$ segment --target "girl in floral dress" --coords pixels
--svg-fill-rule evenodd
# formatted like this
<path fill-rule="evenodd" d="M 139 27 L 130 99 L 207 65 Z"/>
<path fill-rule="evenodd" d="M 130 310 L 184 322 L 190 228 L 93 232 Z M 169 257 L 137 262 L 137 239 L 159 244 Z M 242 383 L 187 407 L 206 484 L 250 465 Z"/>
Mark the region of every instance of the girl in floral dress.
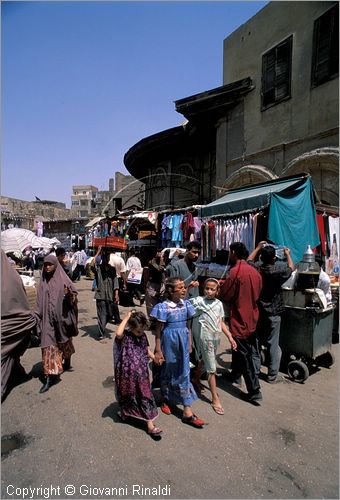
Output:
<path fill-rule="evenodd" d="M 182 422 L 201 429 L 205 423 L 194 414 L 191 407 L 193 402 L 198 398 L 190 380 L 190 363 L 189 356 L 192 349 L 191 333 L 188 327 L 188 322 L 195 315 L 195 310 L 188 300 L 183 300 L 186 294 L 184 282 L 178 278 L 168 278 L 165 284 L 165 293 L 169 298 L 163 302 L 156 305 L 150 315 L 157 320 L 156 333 L 155 364 L 162 364 L 160 374 L 162 402 L 161 411 L 166 414 L 171 414 L 170 402 L 184 406 Z"/>
<path fill-rule="evenodd" d="M 154 355 L 149 348 L 148 340 L 144 331 L 147 325 L 147 318 L 142 312 L 129 312 L 122 321 L 116 332 L 113 354 L 114 356 L 114 370 L 116 398 L 120 406 L 120 410 L 118 414 L 122 420 L 131 417 L 145 421 L 147 425 L 147 431 L 152 437 L 161 435 L 162 430 L 154 425 L 154 421 L 158 414 L 157 406 L 150 385 L 148 363 L 149 358 L 154 360 Z"/>

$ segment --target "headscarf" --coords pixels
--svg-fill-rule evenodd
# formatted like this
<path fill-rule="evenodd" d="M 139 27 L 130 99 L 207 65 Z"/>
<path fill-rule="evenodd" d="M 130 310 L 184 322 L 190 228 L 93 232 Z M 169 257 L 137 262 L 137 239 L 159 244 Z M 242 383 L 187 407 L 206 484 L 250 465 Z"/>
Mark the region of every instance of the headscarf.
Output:
<path fill-rule="evenodd" d="M 46 347 L 57 342 L 66 342 L 70 335 L 70 329 L 77 329 L 77 310 L 76 303 L 71 307 L 67 299 L 65 299 L 65 286 L 73 293 L 77 294 L 77 291 L 73 283 L 64 271 L 56 256 L 49 254 L 44 259 L 44 263 L 48 262 L 56 266 L 52 275 L 43 270 L 41 279 L 37 295 L 37 313 L 41 320 L 41 329 L 42 333 L 41 340 L 41 347 Z M 73 335 L 77 334 L 73 331 Z"/>
<path fill-rule="evenodd" d="M 15 362 L 25 351 L 29 345 L 31 331 L 36 324 L 36 318 L 30 310 L 27 297 L 22 280 L 17 272 L 10 263 L 4 251 L 1 248 L 1 398 L 6 393 L 9 381 Z"/>
<path fill-rule="evenodd" d="M 30 309 L 26 292 L 22 280 L 17 271 L 13 268 L 9 262 L 5 253 L 1 248 L 1 345 L 3 348 L 3 340 L 8 337 L 18 334 L 19 335 L 32 329 L 36 323 L 36 319 Z"/>

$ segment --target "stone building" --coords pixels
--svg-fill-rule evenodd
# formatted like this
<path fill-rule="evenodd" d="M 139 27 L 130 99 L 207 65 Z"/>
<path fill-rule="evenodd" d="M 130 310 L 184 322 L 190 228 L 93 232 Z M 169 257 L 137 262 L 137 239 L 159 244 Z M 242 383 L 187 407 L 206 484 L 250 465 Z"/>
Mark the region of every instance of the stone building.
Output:
<path fill-rule="evenodd" d="M 96 206 L 96 212 L 99 214 L 105 214 L 111 216 L 115 215 L 119 209 L 119 211 L 124 211 L 132 208 L 136 210 L 143 210 L 144 206 L 144 192 L 145 188 L 144 184 L 131 175 L 126 175 L 119 172 L 115 172 L 115 177 L 109 179 L 109 191 L 99 191 L 97 195 Z"/>
<path fill-rule="evenodd" d="M 59 220 L 68 221 L 72 221 L 75 217 L 74 212 L 66 207 L 64 203 L 49 201 L 38 201 L 31 202 L 3 196 L 1 196 L 0 199 L 2 229 L 8 228 L 8 225 L 12 224 L 17 227 L 35 231 L 35 221 L 39 220 L 45 223 L 48 221 L 54 222 Z"/>
<path fill-rule="evenodd" d="M 72 188 L 73 193 L 71 197 L 71 207 L 75 212 L 77 217 L 80 218 L 89 219 L 95 212 L 96 201 L 98 192 L 98 188 L 94 186 L 90 185 L 73 185 Z"/>
<path fill-rule="evenodd" d="M 320 200 L 325 204 L 337 206 L 339 202 L 338 179 L 338 125 L 339 105 L 338 72 L 339 2 L 289 2 L 273 1 L 224 40 L 223 86 L 175 101 L 176 110 L 186 118 L 186 124 L 146 137 L 130 148 L 124 158 L 124 163 L 131 174 L 146 183 L 146 209 L 153 209 L 188 206 L 192 204 L 205 204 L 221 196 L 229 189 L 302 172 L 310 173 Z"/>

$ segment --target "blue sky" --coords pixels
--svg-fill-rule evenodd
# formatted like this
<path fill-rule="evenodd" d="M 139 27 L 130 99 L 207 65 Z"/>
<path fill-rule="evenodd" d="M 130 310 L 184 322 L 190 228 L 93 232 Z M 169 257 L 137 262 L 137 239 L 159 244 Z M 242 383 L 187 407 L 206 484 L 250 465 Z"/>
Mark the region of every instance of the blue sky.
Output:
<path fill-rule="evenodd" d="M 123 158 L 128 149 L 144 137 L 178 125 L 184 121 L 184 117 L 175 111 L 174 101 L 223 85 L 223 39 L 259 11 L 268 2 L 201 2 L 197 1 L 147 2 L 90 2 L 24 2 L 2 1 L 1 6 L 2 49 L 1 58 L 2 118 L 1 195 L 31 201 L 38 198 L 64 202 L 69 208 L 73 184 L 92 184 L 101 189 L 108 189 L 108 180 L 118 171 L 128 174 L 123 163 Z"/>

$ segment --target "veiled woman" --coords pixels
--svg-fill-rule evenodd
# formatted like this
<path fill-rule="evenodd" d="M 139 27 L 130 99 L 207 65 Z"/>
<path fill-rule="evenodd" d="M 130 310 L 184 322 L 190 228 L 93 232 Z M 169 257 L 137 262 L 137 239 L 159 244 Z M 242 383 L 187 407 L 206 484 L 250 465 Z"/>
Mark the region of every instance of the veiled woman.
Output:
<path fill-rule="evenodd" d="M 50 387 L 59 380 L 59 375 L 64 371 L 69 369 L 71 365 L 71 356 L 75 352 L 71 337 L 78 334 L 77 321 L 78 314 L 77 305 L 77 292 L 75 286 L 64 271 L 55 255 L 48 255 L 44 259 L 42 276 L 37 294 L 37 306 L 36 313 L 40 320 L 42 359 L 45 382 L 40 391 L 40 393 L 46 392 Z"/>
<path fill-rule="evenodd" d="M 23 367 L 20 363 L 20 356 L 22 356 L 29 344 L 32 330 L 36 324 L 36 319 L 29 307 L 28 299 L 26 294 L 22 280 L 17 272 L 11 265 L 5 253 L 1 249 L 1 400 L 3 401 L 8 394 L 11 384 L 23 379 L 27 376 Z"/>

